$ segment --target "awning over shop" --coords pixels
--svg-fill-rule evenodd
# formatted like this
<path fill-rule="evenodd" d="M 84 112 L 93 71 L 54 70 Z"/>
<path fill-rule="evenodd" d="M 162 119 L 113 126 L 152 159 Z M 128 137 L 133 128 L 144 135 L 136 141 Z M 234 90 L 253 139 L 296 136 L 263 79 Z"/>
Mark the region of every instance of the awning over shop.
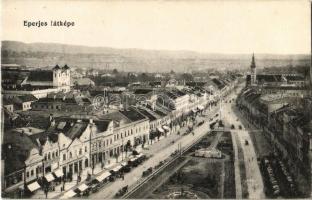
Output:
<path fill-rule="evenodd" d="M 83 184 L 79 186 L 78 189 L 78 190 L 82 192 L 86 191 L 89 187 L 85 184 Z"/>
<path fill-rule="evenodd" d="M 157 130 L 162 133 L 165 131 L 160 127 L 158 127 Z"/>
<path fill-rule="evenodd" d="M 123 166 L 119 165 L 117 166 L 112 169 L 114 172 L 118 172 L 122 167 Z"/>
<path fill-rule="evenodd" d="M 104 180 L 110 176 L 111 174 L 111 173 L 107 171 L 97 177 L 96 180 L 98 180 L 100 182 Z"/>
<path fill-rule="evenodd" d="M 58 169 L 52 173 L 56 174 L 54 175 L 59 178 L 63 176 L 64 175 L 62 169 Z"/>
<path fill-rule="evenodd" d="M 165 125 L 164 127 L 163 125 L 163 129 L 168 130 L 166 131 L 170 131 L 170 128 L 169 127 Z"/>
<path fill-rule="evenodd" d="M 199 110 L 204 110 L 204 107 L 200 105 L 198 107 Z"/>
<path fill-rule="evenodd" d="M 28 185 L 27 184 L 27 188 L 32 192 L 40 188 L 40 186 L 37 181 L 32 183 Z"/>
<path fill-rule="evenodd" d="M 53 177 L 52 173 L 49 173 L 44 176 L 47 181 L 50 182 L 54 180 L 54 175 Z"/>
<path fill-rule="evenodd" d="M 143 153 L 139 153 L 141 154 L 137 155 L 137 158 L 140 158 L 145 155 Z"/>
<path fill-rule="evenodd" d="M 133 162 L 137 160 L 136 156 L 135 158 L 131 158 L 130 161 Z"/>
<path fill-rule="evenodd" d="M 60 199 L 65 199 L 74 197 L 76 194 L 73 190 L 70 190 L 66 192 Z"/>

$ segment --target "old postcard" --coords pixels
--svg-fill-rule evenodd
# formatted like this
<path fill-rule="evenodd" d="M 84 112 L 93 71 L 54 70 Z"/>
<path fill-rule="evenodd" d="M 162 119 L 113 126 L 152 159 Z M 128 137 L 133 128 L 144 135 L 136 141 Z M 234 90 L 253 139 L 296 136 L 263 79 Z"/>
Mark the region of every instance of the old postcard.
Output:
<path fill-rule="evenodd" d="M 146 1 L 78 0 L 1 0 L 1 197 L 13 199 L 199 199 L 285 199 L 312 198 L 312 79 L 311 56 L 311 2 L 307 0 L 288 1 L 262 0 L 197 0 L 193 1 L 181 0 Z"/>

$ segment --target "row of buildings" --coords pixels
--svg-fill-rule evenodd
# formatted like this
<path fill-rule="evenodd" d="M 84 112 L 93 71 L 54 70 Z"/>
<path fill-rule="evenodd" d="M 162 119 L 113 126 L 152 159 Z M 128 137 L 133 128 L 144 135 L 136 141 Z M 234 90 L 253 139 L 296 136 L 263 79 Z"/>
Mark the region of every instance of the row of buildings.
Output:
<path fill-rule="evenodd" d="M 11 129 L 6 129 L 3 135 L 2 154 L 2 166 L 4 167 L 2 177 L 2 189 L 7 192 L 12 191 L 20 187 L 25 187 L 36 182 L 41 178 L 55 176 L 68 176 L 72 174 L 78 174 L 86 168 L 94 169 L 97 164 L 103 166 L 126 159 L 129 155 L 145 146 L 150 145 L 169 134 L 179 129 L 183 120 L 204 110 L 208 104 L 216 102 L 234 88 L 237 81 L 237 76 L 230 76 L 226 78 L 212 83 L 190 83 L 182 88 L 163 88 L 159 89 L 143 88 L 130 89 L 116 92 L 110 88 L 102 90 L 84 92 L 71 90 L 52 93 L 37 97 L 36 101 L 32 102 L 30 110 L 34 112 L 41 111 L 56 113 L 60 110 L 68 109 L 71 104 L 82 108 L 91 107 L 96 111 L 89 114 L 78 112 L 73 115 L 56 117 L 52 114 L 46 119 L 42 120 L 42 124 L 28 123 L 24 126 Z M 104 103 L 99 107 L 94 104 L 94 96 L 103 95 Z M 117 97 L 118 101 L 111 100 Z"/>
<path fill-rule="evenodd" d="M 237 106 L 246 117 L 259 128 L 263 130 L 263 134 L 271 144 L 275 153 L 282 159 L 287 162 L 290 169 L 299 184 L 299 191 L 304 193 L 310 190 L 311 183 L 312 155 L 312 103 L 310 87 L 310 79 L 300 74 L 257 74 L 254 57 L 253 56 L 250 73 L 246 79 L 246 88 L 242 91 L 237 100 Z M 304 195 L 310 195 L 309 193 Z"/>

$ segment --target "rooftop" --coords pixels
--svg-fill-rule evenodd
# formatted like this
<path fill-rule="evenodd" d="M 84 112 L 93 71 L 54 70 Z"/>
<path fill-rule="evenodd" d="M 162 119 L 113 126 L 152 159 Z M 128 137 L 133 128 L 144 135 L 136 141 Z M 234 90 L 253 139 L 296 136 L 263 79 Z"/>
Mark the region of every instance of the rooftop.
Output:
<path fill-rule="evenodd" d="M 53 71 L 49 70 L 37 70 L 35 71 L 30 71 L 30 73 L 27 80 L 29 82 L 52 82 L 53 80 Z"/>

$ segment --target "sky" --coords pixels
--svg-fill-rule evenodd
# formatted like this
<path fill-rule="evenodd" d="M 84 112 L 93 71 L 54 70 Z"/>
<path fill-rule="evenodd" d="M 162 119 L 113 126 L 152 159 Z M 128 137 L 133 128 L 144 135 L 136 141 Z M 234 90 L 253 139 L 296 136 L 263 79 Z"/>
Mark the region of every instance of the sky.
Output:
<path fill-rule="evenodd" d="M 48 42 L 69 44 L 123 48 L 161 49 L 170 50 L 190 50 L 207 53 L 250 53 L 295 54 L 309 54 L 311 44 L 310 5 L 308 0 L 286 1 L 193 1 L 129 1 L 125 2 L 119 1 L 62 1 L 34 0 L 30 1 L 10 0 L 2 0 L 1 40 L 15 40 L 29 43 L 34 42 Z M 76 25 L 72 27 L 27 27 L 23 24 L 25 20 L 34 22 L 41 21 L 46 21 L 50 24 L 50 20 L 73 21 Z"/>

